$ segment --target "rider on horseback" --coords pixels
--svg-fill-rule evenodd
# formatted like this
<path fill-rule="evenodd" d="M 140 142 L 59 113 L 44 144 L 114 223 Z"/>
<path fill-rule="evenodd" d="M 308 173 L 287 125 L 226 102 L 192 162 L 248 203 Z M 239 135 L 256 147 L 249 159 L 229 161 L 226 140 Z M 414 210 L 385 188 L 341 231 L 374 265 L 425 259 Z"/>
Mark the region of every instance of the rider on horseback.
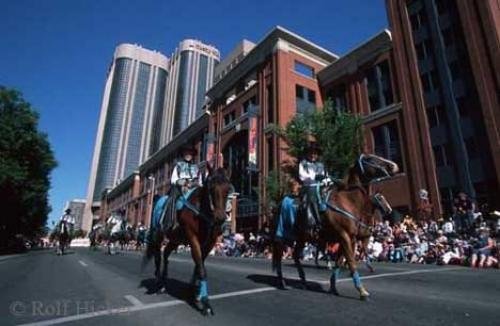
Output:
<path fill-rule="evenodd" d="M 328 176 L 323 163 L 318 160 L 321 150 L 314 137 L 310 136 L 308 138 L 308 145 L 305 159 L 302 160 L 299 165 L 299 178 L 303 185 L 301 193 L 301 211 L 304 212 L 307 219 L 307 224 L 317 230 L 321 225 L 320 213 L 325 210 L 322 204 L 320 186 L 322 181 Z"/>
<path fill-rule="evenodd" d="M 194 189 L 202 185 L 202 177 L 198 165 L 192 161 L 197 153 L 196 149 L 192 146 L 184 146 L 181 150 L 182 156 L 182 160 L 177 162 L 173 170 L 171 178 L 171 186 L 170 195 L 167 204 L 167 208 L 165 213 L 160 222 L 168 229 L 176 226 L 176 214 L 178 207 L 176 207 L 179 198 L 183 196 L 187 199 Z"/>
<path fill-rule="evenodd" d="M 71 208 L 70 210 L 69 208 L 65 210 L 65 214 L 61 216 L 60 221 L 66 223 L 72 229 L 75 224 L 75 219 L 71 214 Z"/>

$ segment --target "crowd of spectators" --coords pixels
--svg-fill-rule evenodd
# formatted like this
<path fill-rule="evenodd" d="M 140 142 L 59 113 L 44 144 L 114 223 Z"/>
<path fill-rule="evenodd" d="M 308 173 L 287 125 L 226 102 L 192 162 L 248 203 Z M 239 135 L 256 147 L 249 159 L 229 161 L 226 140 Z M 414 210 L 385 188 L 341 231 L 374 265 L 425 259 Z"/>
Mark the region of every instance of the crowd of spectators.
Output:
<path fill-rule="evenodd" d="M 492 221 L 487 221 L 479 214 L 474 221 L 473 219 L 467 228 L 459 228 L 452 218 L 430 222 L 422 221 L 415 222 L 411 217 L 406 217 L 403 221 L 391 225 L 388 221 L 375 225 L 373 236 L 370 239 L 368 246 L 368 255 L 370 260 L 375 261 L 404 262 L 428 264 L 450 264 L 477 267 L 499 267 L 499 245 L 498 240 L 500 226 Z"/>
<path fill-rule="evenodd" d="M 451 264 L 483 268 L 490 267 L 499 268 L 500 248 L 500 212 L 488 213 L 477 213 L 471 201 L 465 194 L 460 193 L 454 201 L 452 213 L 448 218 L 433 219 L 429 214 L 415 219 L 409 216 L 394 222 L 386 220 L 375 225 L 367 247 L 367 257 L 372 261 L 401 262 L 427 264 Z M 258 234 L 249 233 L 244 235 L 239 233 L 226 235 L 215 247 L 211 254 L 219 256 L 271 258 L 272 254 L 271 244 L 272 238 L 268 227 Z M 311 244 L 306 244 L 303 254 L 305 260 L 315 259 L 317 248 Z M 285 259 L 292 257 L 292 249 L 288 248 L 284 255 Z M 330 252 L 330 257 L 334 256 L 336 252 Z"/>

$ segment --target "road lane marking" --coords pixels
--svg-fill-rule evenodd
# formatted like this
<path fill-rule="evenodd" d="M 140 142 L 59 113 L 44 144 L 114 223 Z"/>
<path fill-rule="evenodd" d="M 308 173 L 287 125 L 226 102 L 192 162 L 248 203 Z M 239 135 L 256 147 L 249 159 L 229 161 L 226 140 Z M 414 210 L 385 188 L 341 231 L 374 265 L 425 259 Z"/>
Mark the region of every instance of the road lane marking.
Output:
<path fill-rule="evenodd" d="M 136 305 L 129 307 L 124 307 L 99 311 L 80 314 L 37 322 L 24 324 L 20 324 L 19 326 L 44 326 L 60 324 L 75 321 L 98 317 L 123 313 L 127 313 L 164 307 L 168 307 L 188 304 L 184 301 L 180 300 L 172 300 L 161 302 L 148 304 Z M 211 300 L 223 299 L 223 298 L 239 296 L 276 290 L 274 287 L 264 287 L 266 288 L 261 288 L 239 291 L 210 296 Z"/>
<path fill-rule="evenodd" d="M 79 262 L 82 266 L 86 267 L 89 265 L 87 264 L 81 260 L 79 260 Z"/>
<path fill-rule="evenodd" d="M 142 302 L 138 299 L 132 295 L 125 295 L 124 298 L 130 302 L 133 306 L 142 306 L 145 304 Z"/>
<path fill-rule="evenodd" d="M 463 270 L 463 267 L 449 267 L 451 268 L 431 269 L 424 269 L 411 271 L 397 272 L 389 273 L 385 273 L 373 275 L 361 276 L 361 280 L 366 280 L 371 279 L 388 277 L 395 276 L 407 275 L 418 274 L 438 272 L 458 270 Z M 331 281 L 312 279 L 308 279 L 307 282 L 312 282 L 329 285 Z M 353 278 L 342 278 L 336 281 L 339 282 L 344 282 L 351 281 Z M 289 278 L 287 279 L 300 280 L 299 278 Z"/>
<path fill-rule="evenodd" d="M 134 297 L 130 296 L 142 304 L 138 305 L 133 303 L 133 306 L 98 311 L 63 317 L 54 319 L 25 324 L 21 324 L 18 326 L 44 326 L 60 324 L 75 321 L 88 319 L 103 316 L 146 310 L 181 305 L 185 305 L 186 301 L 176 300 L 165 301 L 161 302 L 148 304 L 144 304 Z M 382 278 L 386 277 L 406 275 L 439 272 L 457 270 L 463 270 L 463 268 L 457 267 L 452 268 L 432 269 L 425 269 L 414 271 L 399 272 L 365 276 L 360 278 L 365 279 Z M 227 298 L 271 291 L 278 290 L 274 287 L 262 287 L 253 289 L 224 293 L 210 296 L 210 300 L 215 300 Z M 329 284 L 329 281 L 308 280 L 310 281 L 324 284 Z M 338 280 L 338 282 L 346 282 L 351 280 L 351 278 L 343 278 Z"/>

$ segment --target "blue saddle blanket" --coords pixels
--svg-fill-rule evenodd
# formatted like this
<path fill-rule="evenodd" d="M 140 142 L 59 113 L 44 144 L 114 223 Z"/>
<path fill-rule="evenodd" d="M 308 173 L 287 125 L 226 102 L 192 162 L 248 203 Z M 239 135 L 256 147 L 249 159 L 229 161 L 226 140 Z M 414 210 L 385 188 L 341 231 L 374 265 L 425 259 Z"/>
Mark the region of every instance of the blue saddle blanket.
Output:
<path fill-rule="evenodd" d="M 295 240 L 295 225 L 297 213 L 297 206 L 296 201 L 293 197 L 289 196 L 285 196 L 281 204 L 280 212 L 278 218 L 276 232 L 276 237 L 281 238 L 288 240 Z"/>
<path fill-rule="evenodd" d="M 166 204 L 169 196 L 161 196 L 156 202 L 153 209 L 151 225 L 152 229 L 160 226 L 160 220 L 164 209 L 166 209 Z"/>
<path fill-rule="evenodd" d="M 164 210 L 167 209 L 167 204 L 169 196 L 166 195 L 161 197 L 157 200 L 155 205 L 153 209 L 152 217 L 152 221 L 151 225 L 154 227 L 160 227 L 161 223 L 161 219 L 164 214 Z M 175 206 L 177 211 L 182 210 L 192 194 L 196 188 L 193 188 L 184 194 L 179 196 L 176 202 Z"/>

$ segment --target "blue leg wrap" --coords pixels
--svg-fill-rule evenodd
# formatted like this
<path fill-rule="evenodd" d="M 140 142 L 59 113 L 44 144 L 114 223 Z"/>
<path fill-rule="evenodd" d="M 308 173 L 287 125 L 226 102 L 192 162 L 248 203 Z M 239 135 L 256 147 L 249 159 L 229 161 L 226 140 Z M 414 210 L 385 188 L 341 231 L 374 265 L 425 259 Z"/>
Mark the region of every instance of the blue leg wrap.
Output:
<path fill-rule="evenodd" d="M 352 277 L 354 284 L 357 289 L 361 288 L 362 284 L 361 286 L 361 281 L 358 271 L 355 271 L 352 275 Z"/>
<path fill-rule="evenodd" d="M 207 282 L 206 280 L 202 280 L 200 281 L 199 292 L 199 297 L 202 299 L 208 297 L 208 287 Z"/>
<path fill-rule="evenodd" d="M 336 282 L 338 279 L 340 275 L 340 268 L 337 267 L 333 269 L 330 279 L 330 284 L 332 287 L 335 286 Z"/>

